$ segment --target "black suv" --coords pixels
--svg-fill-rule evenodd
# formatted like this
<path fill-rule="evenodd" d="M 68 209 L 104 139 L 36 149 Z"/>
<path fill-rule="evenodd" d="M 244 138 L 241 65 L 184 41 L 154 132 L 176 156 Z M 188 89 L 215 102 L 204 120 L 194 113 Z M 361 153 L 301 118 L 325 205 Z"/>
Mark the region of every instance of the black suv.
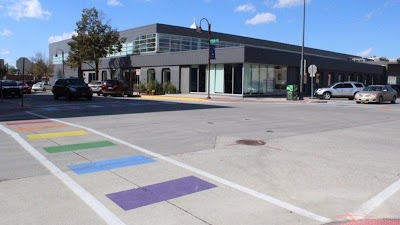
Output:
<path fill-rule="evenodd" d="M 12 97 L 16 96 L 20 98 L 22 97 L 23 93 L 16 81 L 10 80 L 0 80 L 0 88 L 1 94 L 0 92 L 1 98 L 8 97 L 6 96 Z"/>
<path fill-rule="evenodd" d="M 126 94 L 128 97 L 132 97 L 133 95 L 133 88 L 130 87 L 125 81 L 119 80 L 107 80 L 102 82 L 102 93 L 104 97 L 109 96 L 107 95 L 116 96 L 120 96 L 124 97 Z"/>
<path fill-rule="evenodd" d="M 59 78 L 55 83 L 52 88 L 52 92 L 54 96 L 55 101 L 56 100 L 60 97 L 65 97 L 69 100 L 71 100 L 75 98 L 87 98 L 88 100 L 92 100 L 92 97 L 93 93 L 91 89 L 82 79 L 76 78 Z"/>

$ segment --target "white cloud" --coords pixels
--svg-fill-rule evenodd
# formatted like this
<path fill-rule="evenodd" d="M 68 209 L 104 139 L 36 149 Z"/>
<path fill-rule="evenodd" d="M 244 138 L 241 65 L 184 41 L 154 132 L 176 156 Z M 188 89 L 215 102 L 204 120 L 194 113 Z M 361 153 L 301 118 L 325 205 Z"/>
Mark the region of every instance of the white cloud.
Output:
<path fill-rule="evenodd" d="M 71 39 L 74 34 L 76 34 L 76 32 L 74 31 L 72 32 L 66 33 L 65 31 L 62 35 L 56 36 L 50 36 L 48 40 L 49 44 L 50 43 L 58 42 L 64 40 Z"/>
<path fill-rule="evenodd" d="M 240 5 L 236 7 L 234 11 L 237 12 L 253 12 L 257 9 L 251 4 L 243 4 L 245 5 Z"/>
<path fill-rule="evenodd" d="M 5 28 L 4 29 L 0 31 L 0 36 L 3 36 L 8 37 L 12 35 L 12 33 L 9 29 Z"/>
<path fill-rule="evenodd" d="M 10 54 L 10 51 L 6 49 L 2 49 L 0 53 L 0 55 L 6 55 Z"/>
<path fill-rule="evenodd" d="M 372 12 L 368 13 L 365 17 L 364 16 L 365 20 L 367 20 L 367 21 L 371 19 L 375 13 L 376 12 Z"/>
<path fill-rule="evenodd" d="M 255 25 L 265 23 L 269 23 L 276 22 L 276 16 L 273 14 L 266 12 L 268 13 L 260 13 L 258 14 L 254 17 L 248 20 L 246 20 L 245 24 L 250 25 Z"/>
<path fill-rule="evenodd" d="M 118 0 L 107 0 L 107 5 L 116 6 L 122 6 L 122 3 Z"/>
<path fill-rule="evenodd" d="M 369 48 L 367 49 L 362 51 L 356 54 L 357 55 L 362 57 L 366 57 L 370 55 L 373 49 L 374 48 Z"/>
<path fill-rule="evenodd" d="M 48 18 L 51 14 L 50 12 L 42 9 L 41 4 L 38 0 L 16 0 L 12 5 L 8 7 L 8 16 L 12 17 L 17 20 L 21 20 L 20 19 L 25 17 L 30 18 Z"/>
<path fill-rule="evenodd" d="M 287 8 L 296 6 L 301 5 L 303 5 L 304 1 L 305 0 L 278 0 L 274 5 L 273 7 L 276 8 Z M 306 0 L 306 2 L 310 2 L 312 0 Z"/>

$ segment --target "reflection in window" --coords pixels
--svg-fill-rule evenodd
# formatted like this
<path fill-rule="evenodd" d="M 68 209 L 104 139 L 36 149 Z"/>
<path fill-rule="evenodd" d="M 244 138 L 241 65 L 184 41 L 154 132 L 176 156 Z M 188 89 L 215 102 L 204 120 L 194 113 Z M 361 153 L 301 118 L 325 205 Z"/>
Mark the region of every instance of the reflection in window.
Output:
<path fill-rule="evenodd" d="M 286 93 L 287 77 L 287 67 L 266 65 L 264 64 L 244 64 L 244 85 L 243 89 L 245 95 L 259 94 L 260 95 L 282 95 Z"/>

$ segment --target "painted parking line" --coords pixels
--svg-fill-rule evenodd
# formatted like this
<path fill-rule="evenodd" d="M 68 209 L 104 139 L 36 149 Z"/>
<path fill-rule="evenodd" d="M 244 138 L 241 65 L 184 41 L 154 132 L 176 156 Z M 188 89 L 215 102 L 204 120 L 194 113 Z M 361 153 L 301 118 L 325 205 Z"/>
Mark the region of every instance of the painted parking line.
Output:
<path fill-rule="evenodd" d="M 28 139 L 33 140 L 41 139 L 54 138 L 64 137 L 73 136 L 79 136 L 88 135 L 89 133 L 89 132 L 82 130 L 78 130 L 76 131 L 58 132 L 47 133 L 35 134 L 27 135 Z"/>
<path fill-rule="evenodd" d="M 263 193 L 254 190 L 233 182 L 196 168 L 180 162 L 171 158 L 162 155 L 151 151 L 141 147 L 119 139 L 96 130 L 86 127 L 71 123 L 56 119 L 51 119 L 57 122 L 62 123 L 82 129 L 89 131 L 94 134 L 97 134 L 103 137 L 126 146 L 144 153 L 174 165 L 205 177 L 214 181 L 220 183 L 244 193 L 248 194 L 259 199 L 288 210 L 300 215 L 319 222 L 326 223 L 333 221 L 328 218 L 321 216 L 278 199 Z M 45 119 L 50 119 L 49 117 L 28 111 L 26 113 Z"/>
<path fill-rule="evenodd" d="M 50 123 L 54 121 L 50 120 L 37 120 L 35 121 L 31 121 L 15 122 L 10 122 L 5 124 L 9 126 L 20 125 L 35 124 L 46 123 Z"/>
<path fill-rule="evenodd" d="M 60 124 L 56 125 L 52 125 L 38 126 L 24 127 L 20 127 L 15 130 L 22 131 L 27 131 L 42 130 L 46 129 L 61 128 L 68 127 L 67 125 L 63 124 Z"/>
<path fill-rule="evenodd" d="M 115 144 L 109 141 L 99 141 L 95 142 L 92 142 L 82 143 L 67 145 L 56 146 L 46 147 L 43 148 L 46 152 L 51 153 L 56 153 L 69 151 L 73 151 L 89 149 L 96 148 L 112 146 L 116 145 Z"/>
<path fill-rule="evenodd" d="M 60 108 L 48 107 L 50 108 L 45 108 L 42 110 L 49 111 L 58 111 L 59 109 Z"/>
<path fill-rule="evenodd" d="M 217 187 L 216 185 L 210 183 L 198 178 L 194 176 L 191 176 L 182 178 L 168 181 L 143 187 L 119 192 L 105 195 L 110 199 L 119 206 L 125 211 L 141 207 L 152 204 L 161 202 L 180 197 L 202 191 Z"/>
<path fill-rule="evenodd" d="M 137 156 L 126 157 L 113 159 L 109 160 L 105 160 L 93 162 L 74 165 L 68 166 L 74 172 L 79 175 L 90 173 L 115 169 L 126 167 L 133 166 L 155 162 L 155 160 L 141 155 L 137 155 Z"/>

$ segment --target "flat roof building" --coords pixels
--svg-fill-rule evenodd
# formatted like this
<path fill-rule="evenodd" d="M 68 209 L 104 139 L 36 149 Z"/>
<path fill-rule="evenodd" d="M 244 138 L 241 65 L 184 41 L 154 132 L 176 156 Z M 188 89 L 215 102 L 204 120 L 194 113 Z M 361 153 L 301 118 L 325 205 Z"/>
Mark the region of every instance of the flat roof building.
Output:
<path fill-rule="evenodd" d="M 198 33 L 193 29 L 162 24 L 153 24 L 146 26 L 120 31 L 120 36 L 127 38 L 121 51 L 100 60 L 99 67 L 99 74 L 95 74 L 93 65 L 83 63 L 81 68 L 84 80 L 88 83 L 92 80 L 121 79 L 133 84 L 155 82 L 164 83 L 169 82 L 175 86 L 179 93 L 206 93 L 245 96 L 281 96 L 286 94 L 286 86 L 290 84 L 299 85 L 300 79 L 301 46 L 287 44 L 215 32 L 211 33 L 212 44 L 215 48 L 215 59 L 211 59 L 211 65 L 208 69 L 208 32 Z M 307 66 L 313 64 L 318 67 L 318 72 L 313 80 L 315 88 L 329 85 L 341 81 L 359 81 L 366 85 L 373 84 L 386 84 L 387 80 L 386 68 L 379 65 L 373 65 L 354 61 L 358 56 L 310 48 L 305 48 L 304 57 Z M 49 52 L 50 58 L 55 67 L 55 77 L 63 77 L 62 49 L 65 60 L 68 56 L 70 39 L 49 44 Z M 305 74 L 303 88 L 304 95 L 310 95 L 311 79 L 309 74 Z M 78 76 L 78 71 L 65 66 L 64 76 Z"/>

